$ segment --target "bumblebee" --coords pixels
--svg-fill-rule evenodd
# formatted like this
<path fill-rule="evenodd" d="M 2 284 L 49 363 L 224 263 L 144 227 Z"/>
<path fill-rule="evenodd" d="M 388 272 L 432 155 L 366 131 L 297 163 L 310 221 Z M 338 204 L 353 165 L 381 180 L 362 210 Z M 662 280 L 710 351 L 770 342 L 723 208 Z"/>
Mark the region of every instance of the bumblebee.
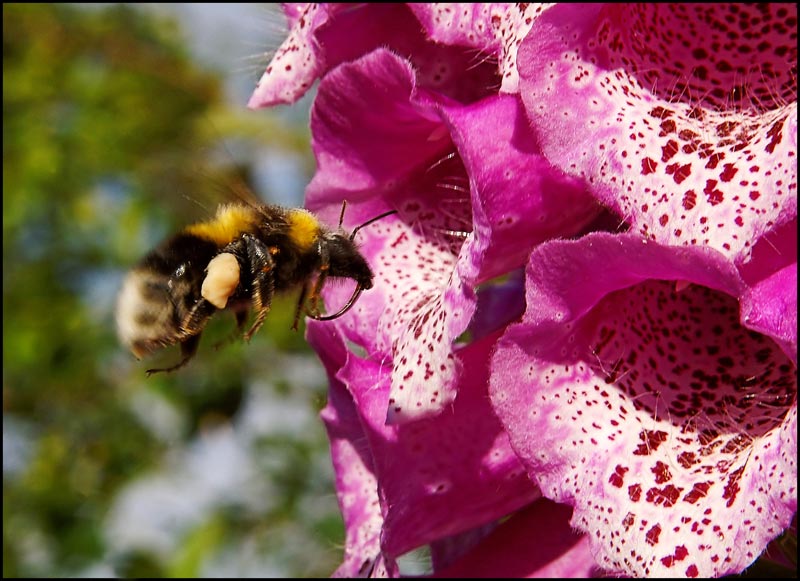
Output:
<path fill-rule="evenodd" d="M 309 317 L 323 321 L 340 317 L 353 306 L 361 293 L 373 287 L 373 273 L 354 243 L 355 234 L 363 227 L 396 211 L 386 212 L 357 227 L 348 235 L 341 227 L 345 207 L 343 203 L 339 228 L 334 230 L 324 225 L 309 211 L 264 204 L 237 202 L 221 205 L 212 219 L 190 225 L 151 251 L 126 275 L 118 297 L 116 315 L 118 334 L 122 343 L 138 358 L 170 345 L 180 344 L 181 360 L 171 367 L 147 370 L 148 374 L 174 371 L 186 365 L 196 353 L 202 332 L 212 316 L 219 310 L 234 311 L 238 332 L 243 331 L 251 310 L 256 315 L 243 337 L 248 341 L 265 322 L 274 294 L 300 289 L 293 329 L 297 328 L 304 309 Z M 329 277 L 353 279 L 356 285 L 351 297 L 339 311 L 330 315 L 321 315 L 318 305 L 320 294 Z"/>

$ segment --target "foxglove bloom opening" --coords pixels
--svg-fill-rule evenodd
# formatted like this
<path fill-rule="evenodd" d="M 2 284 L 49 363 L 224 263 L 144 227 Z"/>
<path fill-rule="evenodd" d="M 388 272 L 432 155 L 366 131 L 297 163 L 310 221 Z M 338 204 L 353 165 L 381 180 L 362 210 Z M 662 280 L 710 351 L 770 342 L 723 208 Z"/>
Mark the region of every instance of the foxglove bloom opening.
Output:
<path fill-rule="evenodd" d="M 339 487 L 342 505 L 353 506 L 360 516 L 371 505 L 370 517 L 352 516 L 354 539 L 372 538 L 371 542 L 349 541 L 346 572 L 367 562 L 392 570 L 394 559 L 411 549 L 493 522 L 539 497 L 538 489 L 526 477 L 490 407 L 487 393 L 489 356 L 500 329 L 522 310 L 520 302 L 509 318 L 509 304 L 486 299 L 496 296 L 520 296 L 520 284 L 496 285 L 481 293 L 482 324 L 473 325 L 471 341 L 455 342 L 467 328 L 478 303 L 475 287 L 524 263 L 532 246 L 553 236 L 578 232 L 600 211 L 576 181 L 552 170 L 536 151 L 518 98 L 492 97 L 467 106 L 418 88 L 409 63 L 382 49 L 331 71 L 321 84 L 311 117 L 318 171 L 307 191 L 307 205 L 331 222 L 338 213 L 343 199 L 348 200 L 346 223 L 359 224 L 392 208 L 399 212 L 358 231 L 359 248 L 375 269 L 375 285 L 349 313 L 332 323 L 309 325 L 308 338 L 323 358 L 341 394 L 324 415 L 333 441 L 342 429 L 341 418 L 356 418 L 369 451 L 359 453 L 357 476 L 350 476 L 353 446 L 337 441 L 333 454 L 338 474 L 355 486 L 364 499 L 364 485 L 377 487 L 372 499 L 355 502 L 349 486 Z M 348 287 L 326 289 L 326 303 L 335 305 L 348 297 Z M 346 341 L 354 349 L 331 352 L 329 345 Z M 562 192 L 559 198 L 546 197 L 543 193 L 552 187 Z M 475 128 L 495 132 L 488 143 Z"/>
<path fill-rule="evenodd" d="M 547 497 L 574 506 L 573 525 L 588 533 L 601 568 L 636 576 L 718 576 L 746 568 L 789 523 L 796 509 L 797 364 L 766 334 L 753 332 L 740 323 L 737 299 L 744 286 L 735 268 L 713 249 L 665 247 L 636 236 L 595 233 L 576 241 L 546 242 L 533 251 L 527 272 L 527 310 L 520 323 L 511 326 L 499 343 L 492 365 L 491 398 L 516 450 Z"/>

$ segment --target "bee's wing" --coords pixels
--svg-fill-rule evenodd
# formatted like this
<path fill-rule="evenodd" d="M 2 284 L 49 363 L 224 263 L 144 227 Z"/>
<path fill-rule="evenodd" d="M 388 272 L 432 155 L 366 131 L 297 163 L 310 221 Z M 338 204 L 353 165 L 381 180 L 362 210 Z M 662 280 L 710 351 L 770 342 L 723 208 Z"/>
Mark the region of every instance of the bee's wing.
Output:
<path fill-rule="evenodd" d="M 257 208 L 263 205 L 264 201 L 257 196 L 244 178 L 239 174 L 235 174 L 231 176 L 227 185 L 229 189 L 229 194 L 233 200 L 237 201 L 250 206 Z"/>
<path fill-rule="evenodd" d="M 225 204 L 236 203 L 259 209 L 264 205 L 264 201 L 259 198 L 248 184 L 247 178 L 248 168 L 242 165 L 229 163 L 224 165 L 207 166 L 193 176 L 191 180 L 192 184 L 189 190 L 183 193 L 183 206 L 188 205 L 192 208 L 183 208 L 183 216 L 188 216 L 191 222 L 204 219 L 214 215 L 218 207 Z"/>

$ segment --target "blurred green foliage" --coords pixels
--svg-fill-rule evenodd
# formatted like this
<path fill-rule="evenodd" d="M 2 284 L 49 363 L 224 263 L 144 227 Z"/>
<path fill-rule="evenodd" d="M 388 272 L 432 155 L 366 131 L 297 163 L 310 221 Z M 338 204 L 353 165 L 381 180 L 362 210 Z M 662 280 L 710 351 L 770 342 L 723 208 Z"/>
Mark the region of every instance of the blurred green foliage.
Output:
<path fill-rule="evenodd" d="M 157 20 L 123 4 L 88 10 L 60 4 L 3 4 L 3 401 L 4 423 L 3 576 L 71 576 L 95 567 L 117 576 L 201 575 L 210 560 L 249 546 L 289 576 L 328 575 L 339 561 L 343 533 L 335 502 L 330 468 L 314 460 L 328 453 L 321 421 L 299 434 L 284 432 L 256 439 L 258 455 L 269 454 L 269 464 L 255 469 L 275 497 L 256 515 L 235 504 L 211 506 L 181 538 L 179 547 L 166 556 L 136 550 L 112 551 L 104 526 L 123 489 L 154 471 L 168 471 L 176 453 L 211 431 L 228 429 L 252 390 L 271 390 L 278 401 L 299 396 L 276 388 L 291 381 L 280 379 L 286 355 L 312 357 L 301 332 L 291 332 L 292 298 L 275 306 L 266 327 L 250 345 L 235 344 L 217 352 L 210 346 L 233 330 L 232 319 L 212 323 L 195 361 L 179 374 L 145 379 L 143 365 L 119 348 L 114 332 L 113 303 L 122 274 L 161 238 L 204 212 L 200 204 L 248 177 L 248 166 L 221 162 L 219 139 L 266 140 L 295 155 L 305 155 L 303 166 L 310 172 L 307 131 L 259 113 L 233 110 L 224 104 L 221 79 L 192 62 L 172 20 Z M 176 413 L 170 438 L 148 424 L 151 413 L 132 405 L 142 393 Z M 300 396 L 313 414 L 324 404 L 325 385 L 320 379 Z M 172 350 L 150 364 L 174 360 L 178 353 Z M 303 498 L 325 500 L 310 512 Z"/>

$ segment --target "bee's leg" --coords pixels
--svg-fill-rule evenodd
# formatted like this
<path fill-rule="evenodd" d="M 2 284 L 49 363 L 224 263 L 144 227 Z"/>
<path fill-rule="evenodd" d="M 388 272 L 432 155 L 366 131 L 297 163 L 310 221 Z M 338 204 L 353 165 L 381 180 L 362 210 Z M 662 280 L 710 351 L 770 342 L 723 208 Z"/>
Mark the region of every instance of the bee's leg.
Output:
<path fill-rule="evenodd" d="M 240 310 L 235 312 L 236 324 L 236 328 L 230 335 L 213 346 L 215 350 L 218 350 L 241 336 L 247 319 L 248 314 L 248 310 Z"/>
<path fill-rule="evenodd" d="M 329 254 L 326 246 L 320 242 L 318 245 L 318 249 L 320 260 L 319 274 L 311 292 L 309 299 L 309 305 L 308 312 L 312 318 L 316 318 L 320 317 L 318 302 L 327 277 L 330 266 Z"/>
<path fill-rule="evenodd" d="M 246 323 L 249 312 L 248 310 L 242 310 L 236 312 L 235 316 L 236 320 L 236 334 L 241 335 Z"/>
<path fill-rule="evenodd" d="M 270 249 L 257 239 L 249 235 L 244 235 L 242 239 L 250 266 L 252 279 L 251 286 L 252 292 L 251 297 L 253 309 L 255 313 L 255 319 L 250 328 L 243 336 L 245 340 L 249 341 L 262 325 L 269 311 L 274 293 L 274 269 L 275 265 Z"/>
<path fill-rule="evenodd" d="M 297 331 L 299 327 L 299 322 L 308 293 L 308 283 L 304 282 L 302 286 L 296 309 L 293 323 L 292 330 Z"/>
<path fill-rule="evenodd" d="M 183 341 L 186 338 L 199 334 L 203 329 L 211 317 L 218 310 L 215 306 L 204 298 L 200 298 L 191 309 L 184 317 L 180 325 L 177 340 Z"/>
<path fill-rule="evenodd" d="M 164 368 L 160 368 L 148 369 L 145 373 L 149 376 L 155 373 L 170 372 L 177 370 L 184 366 L 193 358 L 197 351 L 201 335 L 201 331 L 188 337 L 181 343 L 181 349 L 182 359 L 176 364 L 170 367 Z"/>
<path fill-rule="evenodd" d="M 175 371 L 188 363 L 196 353 L 198 347 L 201 334 L 210 317 L 217 311 L 216 307 L 205 299 L 201 297 L 184 317 L 179 327 L 179 330 L 168 343 L 172 344 L 180 342 L 181 346 L 182 359 L 175 365 L 167 368 L 151 369 L 146 371 L 148 376 L 154 373 Z"/>

